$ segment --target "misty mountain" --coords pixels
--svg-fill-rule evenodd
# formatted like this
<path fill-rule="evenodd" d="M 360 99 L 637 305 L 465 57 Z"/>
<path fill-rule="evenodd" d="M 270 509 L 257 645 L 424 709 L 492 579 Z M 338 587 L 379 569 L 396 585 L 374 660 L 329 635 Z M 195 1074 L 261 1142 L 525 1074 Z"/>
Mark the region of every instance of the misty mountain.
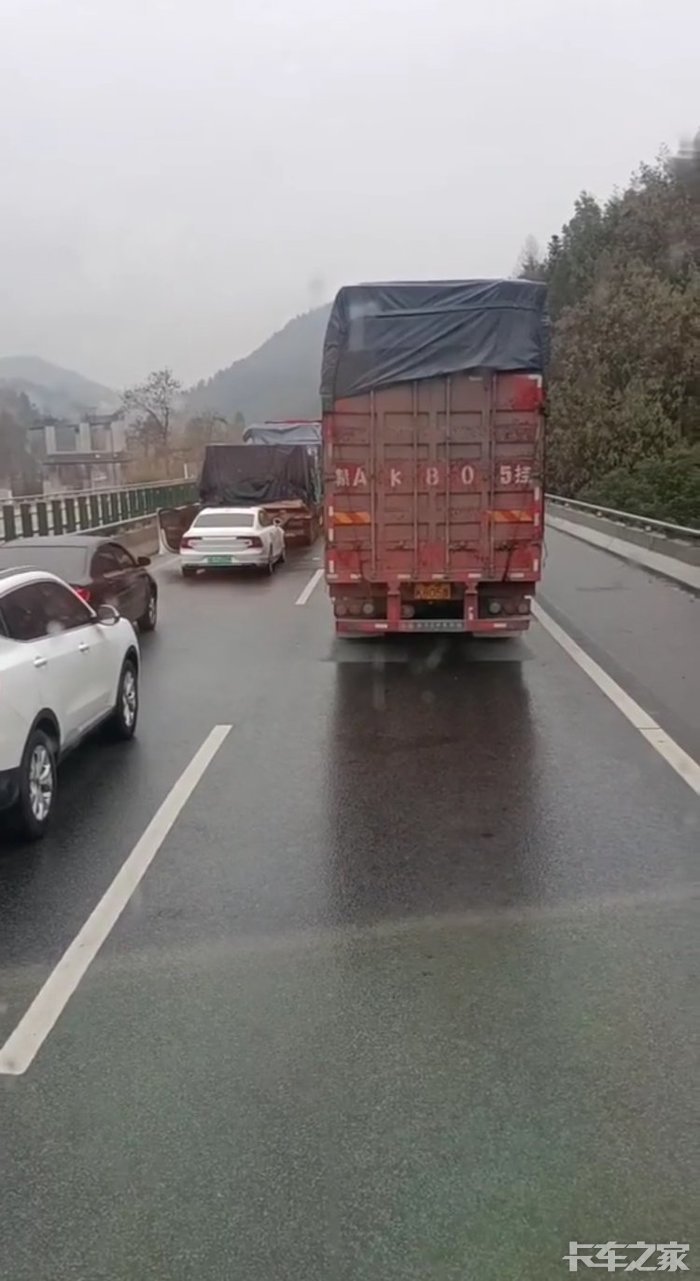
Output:
<path fill-rule="evenodd" d="M 248 422 L 290 418 L 314 418 L 320 416 L 319 388 L 322 346 L 330 308 L 328 304 L 296 317 L 249 355 L 237 361 L 191 389 L 187 396 L 187 412 L 192 413 L 210 410 L 229 417 L 239 410 Z"/>
<path fill-rule="evenodd" d="M 119 403 L 119 397 L 114 391 L 79 374 L 34 356 L 0 357 L 0 387 L 4 386 L 26 394 L 40 414 L 71 418 L 91 410 L 106 412 L 117 407 Z"/>

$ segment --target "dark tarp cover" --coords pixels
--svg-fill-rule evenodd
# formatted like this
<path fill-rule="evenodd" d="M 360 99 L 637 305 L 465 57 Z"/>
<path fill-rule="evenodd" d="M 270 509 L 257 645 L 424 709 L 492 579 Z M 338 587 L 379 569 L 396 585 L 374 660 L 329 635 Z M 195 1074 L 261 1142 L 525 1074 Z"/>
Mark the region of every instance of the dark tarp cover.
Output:
<path fill-rule="evenodd" d="M 351 396 L 395 383 L 465 371 L 487 370 L 541 372 L 546 368 L 548 351 L 548 322 L 545 284 L 523 280 L 461 281 L 369 284 L 343 287 L 336 296 L 330 315 L 324 343 L 321 380 L 322 408 L 330 409 L 335 399 Z"/>
<path fill-rule="evenodd" d="M 318 494 L 318 479 L 313 457 L 305 447 L 300 445 L 238 445 L 217 444 L 207 446 L 199 484 L 200 498 L 204 505 L 255 505 L 298 498 L 308 504 L 316 503 Z"/>
<path fill-rule="evenodd" d="M 298 420 L 300 421 L 271 422 L 256 424 L 251 424 L 244 430 L 243 437 L 244 442 L 248 444 L 299 444 L 319 448 L 321 444 L 321 423 L 317 421 Z"/>

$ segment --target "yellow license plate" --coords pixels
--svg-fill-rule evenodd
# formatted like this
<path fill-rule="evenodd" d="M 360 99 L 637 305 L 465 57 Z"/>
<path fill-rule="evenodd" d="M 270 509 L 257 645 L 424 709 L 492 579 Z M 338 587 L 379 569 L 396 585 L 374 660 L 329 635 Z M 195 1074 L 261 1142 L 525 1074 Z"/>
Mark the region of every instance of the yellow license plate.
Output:
<path fill-rule="evenodd" d="M 415 590 L 415 598 L 421 600 L 449 600 L 451 593 L 449 583 L 436 583 L 432 584 L 417 584 Z"/>

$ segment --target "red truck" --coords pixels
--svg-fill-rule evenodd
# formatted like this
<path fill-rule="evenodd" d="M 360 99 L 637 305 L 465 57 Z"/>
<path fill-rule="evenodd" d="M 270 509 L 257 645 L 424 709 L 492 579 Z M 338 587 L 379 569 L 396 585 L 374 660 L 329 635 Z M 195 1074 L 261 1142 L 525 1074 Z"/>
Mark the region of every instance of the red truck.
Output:
<path fill-rule="evenodd" d="M 325 571 L 338 633 L 459 632 L 499 635 L 524 631 L 529 625 L 531 600 L 542 569 L 543 518 L 544 388 L 548 331 L 545 286 L 533 282 L 509 280 L 366 285 L 342 288 L 333 305 L 324 346 L 322 385 L 326 547 Z"/>

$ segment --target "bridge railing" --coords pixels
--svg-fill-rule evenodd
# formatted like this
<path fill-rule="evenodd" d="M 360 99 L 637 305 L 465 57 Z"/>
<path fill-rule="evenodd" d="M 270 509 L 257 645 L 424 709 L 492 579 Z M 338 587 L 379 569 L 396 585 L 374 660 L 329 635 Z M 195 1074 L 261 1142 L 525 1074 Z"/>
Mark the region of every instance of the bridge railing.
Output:
<path fill-rule="evenodd" d="M 546 497 L 548 504 L 576 512 L 611 520 L 615 522 L 671 539 L 694 542 L 696 540 L 700 541 L 700 529 L 678 525 L 623 511 L 547 493 Z"/>
<path fill-rule="evenodd" d="M 192 480 L 181 480 L 84 491 L 48 494 L 34 497 L 0 500 L 0 542 L 43 535 L 60 535 L 65 533 L 92 532 L 126 525 L 147 517 L 163 507 L 172 507 L 194 501 L 196 497 L 196 482 Z"/>

